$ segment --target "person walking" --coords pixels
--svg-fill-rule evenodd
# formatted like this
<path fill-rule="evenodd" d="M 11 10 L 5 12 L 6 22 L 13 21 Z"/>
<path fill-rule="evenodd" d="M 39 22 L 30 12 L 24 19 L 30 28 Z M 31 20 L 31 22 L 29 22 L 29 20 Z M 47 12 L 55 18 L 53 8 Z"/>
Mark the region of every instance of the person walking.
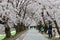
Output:
<path fill-rule="evenodd" d="M 44 31 L 44 28 L 42 23 L 40 23 L 40 28 L 39 28 L 41 33 L 45 32 Z"/>
<path fill-rule="evenodd" d="M 56 31 L 54 29 L 52 35 L 53 33 L 53 40 L 56 40 L 55 35 L 56 37 Z"/>
<path fill-rule="evenodd" d="M 44 27 L 42 26 L 40 30 L 41 30 L 41 33 L 45 32 L 44 31 Z"/>
<path fill-rule="evenodd" d="M 48 32 L 49 39 L 50 38 L 52 38 L 52 23 L 53 22 L 49 21 Z"/>

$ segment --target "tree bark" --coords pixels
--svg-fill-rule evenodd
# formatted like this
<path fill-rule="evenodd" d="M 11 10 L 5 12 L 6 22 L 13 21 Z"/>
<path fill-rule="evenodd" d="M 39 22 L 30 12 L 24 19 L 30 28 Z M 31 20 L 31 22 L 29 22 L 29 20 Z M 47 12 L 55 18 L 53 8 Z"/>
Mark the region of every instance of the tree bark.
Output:
<path fill-rule="evenodd" d="M 4 38 L 9 38 L 11 36 L 10 29 L 10 28 L 6 22 L 4 22 L 0 21 L 0 24 L 4 24 L 5 26 L 5 31 L 6 37 Z"/>
<path fill-rule="evenodd" d="M 5 27 L 5 30 L 6 38 L 9 38 L 11 35 L 10 31 L 10 27 L 8 26 L 9 27 Z"/>
<path fill-rule="evenodd" d="M 19 33 L 19 29 L 18 25 L 14 25 L 15 31 L 16 29 L 16 34 L 18 34 Z"/>
<path fill-rule="evenodd" d="M 46 34 L 48 28 L 46 22 L 45 24 L 44 13 L 42 11 L 42 16 L 44 24 L 44 30 Z"/>
<path fill-rule="evenodd" d="M 59 35 L 60 35 L 59 27 L 58 26 L 56 20 L 53 20 L 54 22 Z"/>

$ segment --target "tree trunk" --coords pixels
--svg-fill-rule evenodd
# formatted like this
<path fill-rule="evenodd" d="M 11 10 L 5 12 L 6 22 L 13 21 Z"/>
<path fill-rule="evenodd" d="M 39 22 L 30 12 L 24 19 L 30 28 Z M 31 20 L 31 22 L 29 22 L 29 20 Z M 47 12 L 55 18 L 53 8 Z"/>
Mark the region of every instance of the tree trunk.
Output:
<path fill-rule="evenodd" d="M 18 27 L 19 31 L 20 33 L 21 31 L 21 26 L 19 22 L 18 25 L 19 29 Z"/>
<path fill-rule="evenodd" d="M 42 11 L 42 16 L 44 24 L 44 30 L 46 34 L 48 28 L 46 22 L 45 24 L 44 13 Z"/>
<path fill-rule="evenodd" d="M 41 24 L 37 25 L 37 28 L 40 32 L 40 25 Z"/>
<path fill-rule="evenodd" d="M 48 29 L 47 25 L 46 23 L 44 29 L 45 33 L 46 33 Z"/>
<path fill-rule="evenodd" d="M 24 30 L 26 30 L 26 26 L 24 24 Z"/>
<path fill-rule="evenodd" d="M 23 30 L 24 27 L 22 22 L 21 25 L 21 29 L 23 32 L 24 28 Z"/>
<path fill-rule="evenodd" d="M 19 29 L 18 25 L 15 25 L 16 33 L 16 34 L 19 33 Z"/>
<path fill-rule="evenodd" d="M 45 20 L 43 16 L 44 27 L 45 34 L 47 31 L 48 27 L 46 23 L 45 24 Z"/>
<path fill-rule="evenodd" d="M 6 37 L 4 38 L 9 38 L 11 36 L 10 29 L 10 28 L 6 22 L 4 22 L 0 21 L 0 24 L 4 24 L 5 26 L 5 31 Z"/>
<path fill-rule="evenodd" d="M 53 20 L 54 22 L 59 35 L 60 35 L 59 27 L 58 26 L 56 20 Z"/>
<path fill-rule="evenodd" d="M 14 26 L 16 30 L 16 34 L 22 31 L 22 27 L 19 22 L 16 26 L 15 24 Z"/>
<path fill-rule="evenodd" d="M 10 27 L 5 27 L 5 30 L 6 38 L 9 38 L 11 35 L 10 31 Z"/>

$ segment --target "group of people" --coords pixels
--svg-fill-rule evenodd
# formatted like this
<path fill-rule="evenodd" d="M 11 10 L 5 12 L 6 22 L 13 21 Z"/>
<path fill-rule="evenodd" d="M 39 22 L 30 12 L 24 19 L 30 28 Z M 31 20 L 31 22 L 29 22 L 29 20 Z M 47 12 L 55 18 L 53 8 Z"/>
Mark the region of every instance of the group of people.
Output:
<path fill-rule="evenodd" d="M 48 30 L 47 28 L 49 38 L 55 37 L 56 35 L 56 31 L 54 30 L 52 30 L 52 22 L 49 22 Z M 42 24 L 41 23 L 39 32 L 43 33 L 44 32 L 44 28 Z"/>

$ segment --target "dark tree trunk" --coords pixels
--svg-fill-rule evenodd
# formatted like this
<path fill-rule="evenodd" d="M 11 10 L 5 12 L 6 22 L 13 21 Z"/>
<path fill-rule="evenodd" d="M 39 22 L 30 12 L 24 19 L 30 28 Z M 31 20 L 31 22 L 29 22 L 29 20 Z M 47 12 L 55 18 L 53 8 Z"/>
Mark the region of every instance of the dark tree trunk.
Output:
<path fill-rule="evenodd" d="M 25 27 L 23 23 L 23 30 L 25 30 Z"/>
<path fill-rule="evenodd" d="M 23 32 L 24 30 L 24 26 L 22 24 L 21 28 Z"/>
<path fill-rule="evenodd" d="M 16 34 L 19 33 L 19 29 L 18 25 L 16 25 L 14 26 L 16 30 Z"/>
<path fill-rule="evenodd" d="M 19 32 L 21 32 L 21 27 L 20 22 L 19 24 L 18 22 Z"/>
<path fill-rule="evenodd" d="M 0 21 L 0 24 L 4 24 L 5 26 L 5 31 L 6 37 L 4 38 L 9 38 L 11 36 L 10 29 L 10 28 L 6 22 L 4 22 Z"/>
<path fill-rule="evenodd" d="M 37 29 L 40 30 L 40 25 L 41 24 L 37 25 Z"/>
<path fill-rule="evenodd" d="M 6 38 L 9 38 L 11 35 L 10 31 L 10 27 L 5 27 L 5 30 Z"/>
<path fill-rule="evenodd" d="M 22 27 L 19 22 L 16 26 L 15 24 L 14 27 L 16 30 L 16 34 L 22 31 Z"/>
<path fill-rule="evenodd" d="M 47 25 L 46 23 L 44 29 L 45 33 L 46 33 L 48 29 Z"/>
<path fill-rule="evenodd" d="M 24 26 L 23 28 L 23 23 L 21 23 L 21 28 L 22 32 L 23 30 Z"/>
<path fill-rule="evenodd" d="M 59 27 L 58 26 L 56 20 L 53 20 L 54 22 L 59 35 L 60 35 Z"/>
<path fill-rule="evenodd" d="M 46 22 L 45 24 L 45 19 L 43 17 L 44 25 L 44 30 L 46 34 L 48 28 Z"/>
<path fill-rule="evenodd" d="M 22 26 L 20 24 L 20 31 L 22 31 Z"/>
<path fill-rule="evenodd" d="M 46 23 L 45 24 L 44 13 L 42 11 L 42 16 L 44 24 L 44 28 L 45 34 L 47 31 L 48 27 Z"/>
<path fill-rule="evenodd" d="M 24 30 L 26 30 L 26 26 L 24 24 L 23 27 L 24 25 Z"/>

